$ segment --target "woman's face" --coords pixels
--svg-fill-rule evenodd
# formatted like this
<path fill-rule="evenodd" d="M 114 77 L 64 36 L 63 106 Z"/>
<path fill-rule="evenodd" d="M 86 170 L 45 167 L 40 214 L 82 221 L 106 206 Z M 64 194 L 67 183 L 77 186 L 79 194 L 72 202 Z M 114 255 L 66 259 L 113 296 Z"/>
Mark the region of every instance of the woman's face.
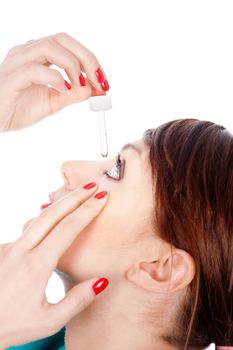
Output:
<path fill-rule="evenodd" d="M 152 246 L 154 250 L 154 244 L 151 244 L 155 239 L 152 225 L 153 199 L 151 168 L 149 160 L 149 148 L 142 140 L 138 140 L 129 146 L 125 146 L 120 152 L 122 178 L 119 180 L 114 179 L 108 177 L 104 172 L 109 171 L 111 176 L 119 176 L 119 170 L 116 166 L 117 161 L 116 157 L 106 161 L 69 161 L 64 163 L 62 167 L 62 171 L 64 179 L 64 186 L 53 193 L 55 201 L 74 189 L 91 181 L 95 181 L 99 186 L 97 191 L 106 190 L 109 192 L 109 197 L 108 202 L 101 213 L 79 234 L 74 242 L 59 260 L 58 269 L 69 274 L 73 278 L 79 281 L 96 276 L 120 276 L 136 261 L 145 259 L 145 254 L 151 254 Z"/>

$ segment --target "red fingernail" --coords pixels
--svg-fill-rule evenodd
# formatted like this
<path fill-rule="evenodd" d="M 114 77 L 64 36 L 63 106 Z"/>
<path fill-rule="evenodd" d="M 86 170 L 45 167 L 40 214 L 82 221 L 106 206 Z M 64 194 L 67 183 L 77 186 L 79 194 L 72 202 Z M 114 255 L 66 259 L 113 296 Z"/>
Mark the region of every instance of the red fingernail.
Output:
<path fill-rule="evenodd" d="M 108 279 L 105 278 L 101 278 L 95 282 L 92 287 L 94 291 L 94 292 L 96 295 L 100 293 L 106 288 L 109 283 Z"/>
<path fill-rule="evenodd" d="M 98 68 L 95 73 L 97 77 L 97 79 L 99 83 L 103 83 L 105 80 L 104 74 L 103 73 L 101 69 L 99 68 Z"/>
<path fill-rule="evenodd" d="M 96 186 L 96 183 L 95 182 L 91 182 L 82 187 L 85 189 L 88 190 Z"/>
<path fill-rule="evenodd" d="M 104 82 L 100 84 L 102 88 L 103 91 L 105 91 L 109 90 L 109 84 L 107 80 L 104 81 Z"/>
<path fill-rule="evenodd" d="M 46 208 L 53 203 L 48 203 L 46 204 L 41 205 L 40 209 L 42 210 Z"/>
<path fill-rule="evenodd" d="M 65 82 L 64 83 L 68 90 L 69 89 L 70 91 L 71 87 L 71 84 L 65 80 Z"/>
<path fill-rule="evenodd" d="M 94 198 L 101 199 L 107 195 L 107 191 L 102 191 L 98 193 L 94 196 Z"/>
<path fill-rule="evenodd" d="M 79 81 L 81 86 L 85 86 L 86 84 L 86 82 L 84 77 L 81 72 L 79 76 Z"/>

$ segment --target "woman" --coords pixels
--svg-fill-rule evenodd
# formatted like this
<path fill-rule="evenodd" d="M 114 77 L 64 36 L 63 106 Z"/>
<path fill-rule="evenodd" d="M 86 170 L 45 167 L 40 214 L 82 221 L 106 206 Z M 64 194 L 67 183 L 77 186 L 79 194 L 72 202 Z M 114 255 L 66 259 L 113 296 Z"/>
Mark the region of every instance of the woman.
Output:
<path fill-rule="evenodd" d="M 52 206 L 65 195 L 91 177 L 99 186 L 110 194 L 106 207 L 82 232 L 59 260 L 57 272 L 63 280 L 67 293 L 76 283 L 103 273 L 110 281 L 109 287 L 87 308 L 68 322 L 66 327 L 65 344 L 67 350 L 80 349 L 113 350 L 117 349 L 138 350 L 161 349 L 165 350 L 204 349 L 211 343 L 227 346 L 233 345 L 233 261 L 232 257 L 233 239 L 233 135 L 222 126 L 211 122 L 194 119 L 178 119 L 146 131 L 142 140 L 124 146 L 116 158 L 102 162 L 71 161 L 63 164 L 64 186 L 52 194 Z M 56 335 L 60 343 L 65 330 L 63 329 Z"/>

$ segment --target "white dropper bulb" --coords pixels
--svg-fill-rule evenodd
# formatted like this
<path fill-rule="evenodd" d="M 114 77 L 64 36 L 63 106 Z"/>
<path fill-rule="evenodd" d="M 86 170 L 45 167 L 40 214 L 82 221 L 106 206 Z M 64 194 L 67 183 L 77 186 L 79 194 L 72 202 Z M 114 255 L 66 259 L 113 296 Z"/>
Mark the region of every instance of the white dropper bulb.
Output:
<path fill-rule="evenodd" d="M 112 105 L 111 96 L 107 95 L 103 95 L 99 96 L 94 96 L 89 98 L 89 106 L 91 111 L 93 111 L 98 112 L 99 122 L 99 128 L 100 144 L 100 148 L 102 157 L 107 157 L 108 153 L 108 148 L 107 135 L 106 126 L 105 111 L 111 109 Z"/>

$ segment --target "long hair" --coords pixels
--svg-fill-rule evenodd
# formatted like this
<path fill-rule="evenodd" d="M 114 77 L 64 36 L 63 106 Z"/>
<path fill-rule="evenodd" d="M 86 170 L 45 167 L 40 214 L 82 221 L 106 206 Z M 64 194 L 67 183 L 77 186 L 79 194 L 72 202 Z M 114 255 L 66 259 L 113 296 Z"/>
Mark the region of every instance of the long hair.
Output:
<path fill-rule="evenodd" d="M 150 160 L 154 182 L 155 194 L 155 211 L 154 220 L 156 232 L 167 242 L 176 247 L 187 251 L 194 259 L 196 266 L 196 274 L 189 286 L 187 295 L 181 312 L 177 317 L 176 327 L 168 334 L 164 334 L 163 339 L 181 349 L 201 349 L 207 347 L 211 343 L 228 346 L 233 344 L 233 135 L 222 126 L 209 121 L 203 121 L 196 119 L 178 119 L 163 124 L 157 128 L 147 130 L 144 134 L 144 141 L 150 146 Z"/>

